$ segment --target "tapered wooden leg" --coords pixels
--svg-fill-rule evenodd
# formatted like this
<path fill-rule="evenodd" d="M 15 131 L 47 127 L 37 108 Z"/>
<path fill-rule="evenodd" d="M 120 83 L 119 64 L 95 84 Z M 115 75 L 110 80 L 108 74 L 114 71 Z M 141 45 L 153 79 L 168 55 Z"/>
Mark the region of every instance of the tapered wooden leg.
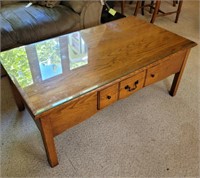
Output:
<path fill-rule="evenodd" d="M 169 93 L 171 96 L 175 96 L 177 92 L 180 82 L 182 76 L 186 63 L 190 50 L 191 49 L 187 50 L 183 63 L 181 69 L 178 73 L 175 74 L 171 88 L 169 92 Z"/>
<path fill-rule="evenodd" d="M 135 11 L 134 12 L 134 16 L 137 16 L 138 11 L 141 5 L 141 1 L 137 1 L 136 4 Z"/>
<path fill-rule="evenodd" d="M 142 0 L 141 5 L 141 12 L 143 16 L 144 14 L 144 10 L 145 0 Z"/>
<path fill-rule="evenodd" d="M 181 10 L 183 2 L 183 0 L 180 0 L 178 4 L 178 7 L 175 20 L 175 23 L 179 22 L 178 21 Z"/>
<path fill-rule="evenodd" d="M 175 8 L 176 4 L 176 0 L 173 0 L 173 5 Z"/>
<path fill-rule="evenodd" d="M 13 83 L 9 77 L 9 80 L 10 84 L 14 99 L 19 111 L 23 111 L 25 108 L 22 97 L 21 96 L 19 93 L 19 92 L 16 87 Z"/>
<path fill-rule="evenodd" d="M 125 0 L 122 0 L 121 3 L 121 14 L 125 15 L 124 14 L 125 2 Z"/>
<path fill-rule="evenodd" d="M 154 2 L 154 0 L 151 0 L 150 8 L 149 13 L 152 13 Z"/>
<path fill-rule="evenodd" d="M 54 166 L 58 165 L 58 161 L 55 145 L 54 141 L 52 128 L 50 119 L 47 116 L 46 118 L 42 118 L 40 119 L 41 127 L 41 133 L 43 140 L 44 145 L 46 152 L 46 156 L 47 154 L 48 161 L 51 167 L 56 167 Z"/>
<path fill-rule="evenodd" d="M 159 11 L 160 6 L 161 2 L 161 0 L 157 0 L 155 4 L 155 7 L 154 12 L 151 19 L 150 23 L 154 23 Z"/>

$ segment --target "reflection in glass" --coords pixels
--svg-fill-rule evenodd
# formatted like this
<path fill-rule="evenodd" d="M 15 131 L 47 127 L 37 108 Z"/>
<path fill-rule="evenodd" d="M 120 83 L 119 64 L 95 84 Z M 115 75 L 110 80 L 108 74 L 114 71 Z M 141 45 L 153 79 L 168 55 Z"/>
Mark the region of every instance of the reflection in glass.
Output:
<path fill-rule="evenodd" d="M 70 34 L 62 36 L 63 37 L 55 38 L 51 39 L 25 46 L 12 49 L 12 50 L 1 52 L 0 56 L 0 60 L 7 72 L 12 78 L 14 82 L 18 83 L 22 88 L 24 88 L 33 84 L 36 82 L 40 82 L 53 77 L 63 74 L 63 70 L 72 70 L 88 64 L 88 48 L 80 33 L 81 32 L 75 32 Z"/>
<path fill-rule="evenodd" d="M 21 48 L 16 48 L 12 50 L 7 51 L 0 54 L 0 60 L 7 72 L 22 88 L 26 87 L 32 84 L 33 84 L 33 80 L 32 75 L 30 68 L 29 61 L 28 61 L 26 52 L 25 47 L 19 47 Z"/>
<path fill-rule="evenodd" d="M 51 78 L 60 74 L 62 74 L 63 71 L 62 70 L 61 60 L 60 53 L 60 47 L 59 43 L 58 38 L 54 38 L 54 39 L 44 41 L 36 44 L 36 48 L 39 64 L 40 69 L 41 73 L 42 80 L 45 80 Z"/>
<path fill-rule="evenodd" d="M 69 41 L 68 46 L 70 66 L 70 70 L 72 70 L 85 65 L 88 64 L 88 49 L 86 44 L 81 36 L 80 32 L 75 32 L 68 35 L 68 37 Z"/>

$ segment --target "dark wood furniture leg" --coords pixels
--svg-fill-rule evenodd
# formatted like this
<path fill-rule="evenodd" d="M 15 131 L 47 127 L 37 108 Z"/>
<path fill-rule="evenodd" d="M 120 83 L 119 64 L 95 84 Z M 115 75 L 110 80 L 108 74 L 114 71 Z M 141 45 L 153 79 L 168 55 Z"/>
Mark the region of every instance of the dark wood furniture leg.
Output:
<path fill-rule="evenodd" d="M 144 14 L 144 10 L 145 0 L 142 0 L 141 5 L 141 12 L 143 16 Z"/>
<path fill-rule="evenodd" d="M 121 14 L 125 15 L 124 14 L 125 2 L 125 0 L 122 0 L 121 3 Z"/>
<path fill-rule="evenodd" d="M 48 160 L 49 163 L 51 167 L 56 167 L 54 166 L 58 165 L 58 161 L 55 145 L 54 141 L 53 132 L 50 119 L 47 116 L 46 118 L 42 118 L 40 119 L 41 129 L 41 133 L 43 141 L 47 156 Z"/>
<path fill-rule="evenodd" d="M 149 14 L 150 12 L 152 14 L 154 2 L 154 0 L 152 0 L 150 6 Z"/>
<path fill-rule="evenodd" d="M 136 4 L 135 11 L 134 12 L 134 16 L 137 16 L 137 14 L 141 4 L 141 1 L 137 1 Z"/>
<path fill-rule="evenodd" d="M 175 8 L 176 4 L 178 4 L 178 1 L 177 0 L 173 0 L 173 5 Z"/>
<path fill-rule="evenodd" d="M 175 23 L 179 22 L 178 21 L 181 10 L 183 2 L 183 0 L 179 0 L 178 7 L 175 20 Z"/>
<path fill-rule="evenodd" d="M 153 12 L 152 18 L 150 22 L 150 23 L 154 23 L 159 11 L 161 2 L 160 0 L 157 0 L 155 4 L 154 14 Z"/>
<path fill-rule="evenodd" d="M 187 50 L 186 54 L 185 55 L 185 56 L 181 69 L 178 73 L 175 74 L 171 88 L 169 92 L 169 93 L 171 96 L 175 96 L 177 92 L 179 84 L 180 84 L 180 81 L 185 67 L 187 60 L 190 50 L 191 49 Z"/>
<path fill-rule="evenodd" d="M 25 108 L 22 97 L 21 96 L 19 93 L 19 92 L 16 87 L 13 83 L 11 79 L 9 77 L 9 80 L 11 88 L 13 95 L 15 101 L 19 111 L 23 111 Z"/>

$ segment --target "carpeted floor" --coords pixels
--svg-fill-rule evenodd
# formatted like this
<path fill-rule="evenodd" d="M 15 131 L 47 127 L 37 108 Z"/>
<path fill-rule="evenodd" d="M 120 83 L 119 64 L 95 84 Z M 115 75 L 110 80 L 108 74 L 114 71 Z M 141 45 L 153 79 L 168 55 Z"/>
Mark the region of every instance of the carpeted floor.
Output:
<path fill-rule="evenodd" d="M 40 134 L 29 114 L 26 110 L 23 112 L 18 112 L 9 88 L 8 81 L 6 77 L 1 80 L 1 176 L 6 177 L 108 177 L 196 177 L 200 176 L 199 169 L 199 111 L 200 107 L 199 102 L 199 77 L 200 73 L 199 69 L 200 65 L 199 46 L 192 49 L 177 95 L 173 98 L 167 94 L 172 80 L 171 76 L 165 80 L 143 89 L 126 99 L 119 101 L 111 106 L 104 109 L 86 121 L 70 129 L 55 139 L 59 161 L 59 165 L 52 169 L 48 165 Z M 155 24 L 199 43 L 199 1 L 185 1 L 182 10 L 178 25 L 173 22 L 174 16 L 168 16 L 157 19 Z M 135 4 L 129 6 L 127 2 L 125 11 L 129 16 L 133 11 Z M 144 18 L 139 14 L 137 18 L 142 18 L 149 21 L 150 17 L 146 11 Z"/>

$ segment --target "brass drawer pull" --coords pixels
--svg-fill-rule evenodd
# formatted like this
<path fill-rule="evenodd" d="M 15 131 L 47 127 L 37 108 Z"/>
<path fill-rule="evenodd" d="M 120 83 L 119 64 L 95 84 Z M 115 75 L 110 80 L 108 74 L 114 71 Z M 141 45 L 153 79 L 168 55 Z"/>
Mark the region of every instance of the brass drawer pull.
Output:
<path fill-rule="evenodd" d="M 108 94 L 107 99 L 111 99 L 111 95 L 110 97 Z"/>
<path fill-rule="evenodd" d="M 136 81 L 135 81 L 133 85 L 134 85 L 132 89 L 128 84 L 127 86 L 126 84 L 125 89 L 130 92 L 131 91 L 132 91 L 136 89 L 139 82 L 138 80 Z"/>

